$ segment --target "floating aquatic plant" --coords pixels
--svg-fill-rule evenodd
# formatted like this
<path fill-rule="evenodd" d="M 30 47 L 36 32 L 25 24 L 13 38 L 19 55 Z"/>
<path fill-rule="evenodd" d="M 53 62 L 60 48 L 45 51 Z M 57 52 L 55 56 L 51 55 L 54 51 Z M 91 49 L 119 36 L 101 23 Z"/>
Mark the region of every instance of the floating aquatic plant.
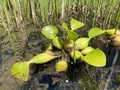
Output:
<path fill-rule="evenodd" d="M 70 22 L 70 24 L 71 28 L 69 29 L 67 24 L 64 22 L 63 22 L 62 26 L 65 30 L 66 35 L 67 34 L 64 40 L 63 41 L 62 37 L 58 36 L 59 31 L 57 27 L 53 25 L 49 25 L 44 27 L 43 28 L 41 32 L 45 37 L 51 40 L 51 43 L 50 43 L 44 46 L 47 48 L 44 52 L 39 54 L 35 56 L 30 60 L 25 62 L 18 62 L 13 65 L 11 69 L 12 74 L 17 78 L 21 80 L 26 81 L 29 79 L 29 68 L 30 64 L 34 63 L 35 64 L 43 64 L 53 60 L 57 58 L 65 58 L 65 60 L 63 59 L 58 61 L 55 65 L 56 71 L 63 71 L 67 70 L 68 66 L 67 61 L 69 61 L 68 58 L 68 56 L 72 56 L 71 57 L 74 63 L 77 63 L 76 60 L 81 60 L 83 63 L 83 61 L 90 65 L 97 67 L 104 67 L 106 64 L 106 57 L 105 53 L 101 50 L 97 48 L 94 48 L 89 44 L 93 38 L 96 38 L 103 35 L 103 34 L 106 35 L 106 33 L 110 35 L 107 35 L 107 37 L 114 37 L 114 42 L 116 42 L 116 41 L 120 43 L 119 36 L 120 38 L 120 35 L 119 35 L 115 37 L 113 35 L 115 34 L 112 32 L 116 31 L 114 29 L 108 30 L 105 31 L 99 28 L 94 28 L 90 29 L 88 33 L 88 37 L 78 37 L 78 34 L 74 31 L 84 26 L 84 23 L 81 22 L 74 19 L 73 18 Z M 52 51 L 53 47 L 52 46 L 56 47 L 58 50 L 56 53 Z M 58 52 L 59 51 L 61 52 Z"/>

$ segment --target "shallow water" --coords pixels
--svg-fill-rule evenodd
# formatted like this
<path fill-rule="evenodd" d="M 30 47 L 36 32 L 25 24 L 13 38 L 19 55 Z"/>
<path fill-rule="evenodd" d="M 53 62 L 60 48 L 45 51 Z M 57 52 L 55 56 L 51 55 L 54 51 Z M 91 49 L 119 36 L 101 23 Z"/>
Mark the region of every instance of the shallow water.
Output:
<path fill-rule="evenodd" d="M 87 67 L 90 69 L 85 68 L 87 64 L 83 63 L 80 66 L 79 63 L 76 65 L 77 70 L 73 68 L 73 66 L 72 64 L 68 71 L 66 72 L 58 73 L 55 71 L 55 67 L 54 67 L 56 60 L 43 65 L 36 65 L 32 67 L 30 72 L 31 76 L 30 80 L 27 82 L 23 82 L 14 78 L 11 74 L 10 69 L 13 64 L 18 61 L 30 60 L 32 57 L 41 52 L 42 52 L 41 48 L 43 44 L 50 42 L 39 33 L 40 32 L 39 27 L 32 26 L 32 25 L 26 28 L 25 27 L 26 31 L 30 31 L 26 34 L 28 34 L 27 38 L 28 40 L 25 47 L 21 46 L 21 51 L 16 54 L 16 52 L 18 49 L 19 51 L 18 46 L 16 51 L 13 51 L 10 46 L 8 41 L 7 41 L 6 37 L 2 37 L 2 41 L 0 44 L 0 90 L 29 90 L 53 90 L 78 90 L 82 89 L 87 90 L 94 90 L 98 89 L 99 90 L 103 90 L 104 86 L 106 83 L 105 82 L 108 78 L 109 72 L 110 74 L 110 69 L 111 63 L 108 63 L 106 67 L 102 68 L 96 68 L 89 66 Z M 119 61 L 120 55 L 118 58 L 117 64 L 111 77 L 111 80 L 109 85 L 108 90 L 115 90 L 120 89 L 120 81 L 118 84 L 115 80 L 115 78 L 119 73 L 120 75 L 120 65 Z M 108 59 L 112 61 L 114 54 L 114 50 L 110 53 L 107 55 Z M 66 77 L 67 75 L 67 79 Z"/>

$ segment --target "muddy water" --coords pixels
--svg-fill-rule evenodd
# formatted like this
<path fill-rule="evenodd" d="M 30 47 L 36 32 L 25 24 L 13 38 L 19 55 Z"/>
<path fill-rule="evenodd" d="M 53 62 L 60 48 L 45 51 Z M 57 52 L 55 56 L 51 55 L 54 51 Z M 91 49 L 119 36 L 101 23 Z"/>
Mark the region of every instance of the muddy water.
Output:
<path fill-rule="evenodd" d="M 69 70 L 66 72 L 59 73 L 55 71 L 55 67 L 54 66 L 57 60 L 55 60 L 46 64 L 42 65 L 36 65 L 32 67 L 31 68 L 31 73 L 30 71 L 31 76 L 30 80 L 27 82 L 23 82 L 14 78 L 11 74 L 10 69 L 13 64 L 18 61 L 30 60 L 32 57 L 41 52 L 42 52 L 41 48 L 44 43 L 50 42 L 40 34 L 40 27 L 37 27 L 30 25 L 24 30 L 28 31 L 27 34 L 27 42 L 25 46 L 17 46 L 15 47 L 15 51 L 11 49 L 10 45 L 6 37 L 7 36 L 1 37 L 2 42 L 0 42 L 0 90 L 43 90 L 83 90 L 81 89 L 88 90 L 103 90 L 106 83 L 105 82 L 108 78 L 110 71 L 110 66 L 108 63 L 108 67 L 100 68 L 96 68 L 89 66 L 84 63 L 78 63 L 75 68 L 77 69 L 72 68 L 74 67 L 74 66 L 70 64 Z M 118 63 L 118 64 L 115 68 L 113 73 L 111 77 L 111 80 L 109 84 L 108 90 L 115 90 L 120 89 L 120 83 L 116 82 L 115 80 L 116 76 L 120 74 L 120 64 Z M 108 56 L 108 59 L 113 58 L 114 55 L 112 51 Z M 19 51 L 21 48 L 21 51 L 16 54 L 17 50 Z M 17 39 L 22 39 L 18 37 Z M 118 61 L 119 63 L 119 60 L 120 56 L 118 59 Z M 19 49 L 17 48 L 22 47 Z M 20 44 L 19 41 L 18 44 Z"/>
<path fill-rule="evenodd" d="M 40 45 L 40 39 L 39 34 L 35 35 L 37 32 L 34 31 L 38 31 L 38 29 L 31 26 L 32 27 L 27 28 L 23 28 L 26 29 L 28 36 L 28 40 L 31 36 L 31 39 L 27 41 L 29 42 L 24 46 L 23 45 L 20 41 L 21 38 L 18 36 L 19 32 L 15 33 L 14 32 L 10 34 L 13 36 L 13 40 L 15 41 L 13 45 L 12 43 L 12 48 L 11 46 L 8 38 L 6 32 L 5 34 L 0 36 L 0 41 L 1 39 L 0 46 L 0 90 L 21 90 L 21 85 L 22 87 L 23 82 L 16 79 L 11 75 L 10 69 L 13 64 L 19 61 L 29 60 L 31 58 L 38 53 L 42 52 L 41 51 L 39 43 Z M 0 28 L 1 31 L 4 29 Z M 33 33 L 30 33 L 31 32 Z"/>

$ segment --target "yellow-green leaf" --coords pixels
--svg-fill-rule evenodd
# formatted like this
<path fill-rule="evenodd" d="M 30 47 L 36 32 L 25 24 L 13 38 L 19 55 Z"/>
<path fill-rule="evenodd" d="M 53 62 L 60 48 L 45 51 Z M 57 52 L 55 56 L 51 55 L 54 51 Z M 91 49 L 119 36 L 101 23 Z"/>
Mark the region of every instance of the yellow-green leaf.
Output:
<path fill-rule="evenodd" d="M 12 75 L 16 77 L 18 79 L 22 80 L 23 81 L 27 81 L 29 77 L 29 63 L 27 62 L 18 62 L 14 64 L 11 69 Z"/>
<path fill-rule="evenodd" d="M 76 40 L 78 38 L 78 34 L 75 32 L 68 30 L 66 30 L 68 35 L 68 39 L 71 40 Z"/>
<path fill-rule="evenodd" d="M 110 35 L 114 35 L 115 33 L 116 32 L 117 34 L 118 30 L 117 29 L 117 33 L 116 30 L 114 29 L 110 29 L 108 30 L 103 30 L 106 34 Z"/>
<path fill-rule="evenodd" d="M 90 31 L 88 33 L 89 38 L 93 38 L 100 35 L 104 34 L 104 31 L 102 29 L 98 28 L 94 28 L 90 29 Z"/>
<path fill-rule="evenodd" d="M 83 37 L 84 38 L 80 38 L 75 41 L 75 48 L 77 49 L 81 49 L 81 50 L 87 47 L 89 43 L 90 39 L 91 38 L 87 38 Z"/>
<path fill-rule="evenodd" d="M 64 42 L 64 49 L 68 51 L 70 49 L 71 51 L 74 46 L 74 40 L 70 40 L 66 39 Z"/>
<path fill-rule="evenodd" d="M 96 49 L 90 52 L 90 53 L 83 57 L 82 58 L 84 61 L 93 66 L 98 67 L 102 67 L 106 65 L 106 57 L 104 53 L 104 51 L 103 53 L 100 49 Z"/>
<path fill-rule="evenodd" d="M 55 65 L 56 71 L 61 72 L 61 71 L 65 71 L 68 67 L 68 64 L 65 60 L 62 60 L 58 61 Z"/>
<path fill-rule="evenodd" d="M 72 58 L 73 59 L 77 60 L 81 59 L 82 55 L 83 56 L 81 52 L 77 50 L 74 51 L 74 49 L 70 54 Z"/>
<path fill-rule="evenodd" d="M 46 52 L 41 53 L 33 57 L 29 62 L 30 63 L 43 64 L 48 62 L 52 60 L 61 56 L 60 53 L 54 53 L 50 51 L 46 51 Z"/>
<path fill-rule="evenodd" d="M 81 22 L 74 19 L 73 18 L 70 22 L 71 28 L 72 31 L 77 29 L 85 25 L 84 24 L 84 23 Z"/>
<path fill-rule="evenodd" d="M 64 22 L 63 24 L 62 22 L 62 27 L 66 30 L 68 30 L 68 25 Z"/>
<path fill-rule="evenodd" d="M 52 39 L 58 34 L 58 30 L 56 26 L 50 25 L 48 26 L 43 27 L 41 33 L 45 36 L 50 39 Z"/>
<path fill-rule="evenodd" d="M 89 53 L 94 50 L 94 48 L 89 46 L 87 47 L 81 51 L 83 55 L 84 54 L 85 55 Z"/>
<path fill-rule="evenodd" d="M 62 49 L 64 44 L 63 40 L 59 37 L 55 37 L 52 42 L 54 46 L 58 48 L 58 49 Z"/>

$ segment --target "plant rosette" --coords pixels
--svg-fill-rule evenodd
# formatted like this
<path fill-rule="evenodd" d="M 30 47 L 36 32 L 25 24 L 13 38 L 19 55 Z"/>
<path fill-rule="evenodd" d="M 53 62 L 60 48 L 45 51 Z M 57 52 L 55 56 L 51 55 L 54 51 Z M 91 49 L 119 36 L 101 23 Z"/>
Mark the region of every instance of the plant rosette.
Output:
<path fill-rule="evenodd" d="M 116 46 L 120 45 L 120 36 L 119 34 L 115 35 L 112 34 L 114 34 L 116 30 L 114 29 L 107 30 L 103 30 L 99 28 L 95 27 L 96 28 L 91 28 L 88 32 L 88 37 L 78 37 L 79 35 L 74 31 L 84 26 L 84 23 L 81 22 L 77 20 L 73 19 L 71 19 L 70 24 L 70 30 L 65 22 L 62 25 L 62 26 L 65 30 L 66 34 L 67 34 L 65 39 L 63 41 L 61 37 L 58 37 L 58 34 L 59 32 L 57 27 L 53 25 L 49 25 L 42 28 L 41 33 L 47 38 L 51 40 L 51 43 L 44 46 L 43 49 L 46 51 L 35 56 L 30 60 L 26 62 L 18 62 L 13 65 L 11 69 L 11 73 L 17 78 L 21 80 L 26 81 L 29 79 L 29 65 L 33 63 L 36 64 L 43 64 L 53 60 L 57 58 L 63 58 L 62 55 L 66 56 L 66 57 L 70 55 L 72 59 L 76 62 L 76 60 L 82 60 L 88 64 L 97 67 L 104 67 L 106 64 L 106 57 L 105 53 L 101 50 L 97 48 L 98 49 L 95 49 L 89 46 L 90 41 L 99 36 L 101 36 L 101 37 L 106 35 L 108 37 L 112 39 L 112 44 L 114 44 Z M 55 65 L 55 67 L 56 71 L 60 72 L 62 71 L 66 71 L 68 67 L 68 64 L 66 60 L 59 60 Z M 55 46 L 59 51 L 58 52 L 58 53 L 51 52 Z M 61 52 L 65 50 L 67 51 L 63 52 Z M 107 33 L 108 35 L 105 34 Z M 118 31 L 117 32 L 118 34 Z"/>

